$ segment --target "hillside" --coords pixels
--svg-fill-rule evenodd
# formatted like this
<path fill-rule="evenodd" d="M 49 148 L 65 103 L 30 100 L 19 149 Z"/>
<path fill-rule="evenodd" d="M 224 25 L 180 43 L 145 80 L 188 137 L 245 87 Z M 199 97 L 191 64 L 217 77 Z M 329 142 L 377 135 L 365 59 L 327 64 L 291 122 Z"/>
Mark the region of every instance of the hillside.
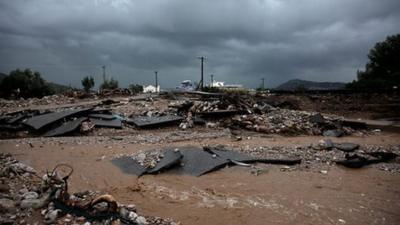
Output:
<path fill-rule="evenodd" d="M 293 79 L 286 82 L 282 84 L 275 88 L 276 90 L 295 91 L 293 90 L 303 89 L 303 88 L 307 90 L 333 90 L 342 89 L 345 87 L 346 83 L 336 82 L 319 82 L 309 81 L 297 79 Z"/>

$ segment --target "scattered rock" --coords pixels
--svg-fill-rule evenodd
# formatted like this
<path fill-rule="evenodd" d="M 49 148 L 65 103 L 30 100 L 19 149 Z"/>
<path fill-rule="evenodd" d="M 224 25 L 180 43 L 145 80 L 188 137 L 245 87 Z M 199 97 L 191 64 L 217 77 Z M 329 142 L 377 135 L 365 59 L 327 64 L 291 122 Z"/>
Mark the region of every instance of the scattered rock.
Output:
<path fill-rule="evenodd" d="M 10 188 L 8 184 L 1 184 L 0 182 L 0 192 L 4 193 L 8 193 L 10 189 Z"/>
<path fill-rule="evenodd" d="M 28 200 L 37 199 L 39 197 L 38 193 L 34 192 L 27 192 L 22 195 L 23 199 Z"/>
<path fill-rule="evenodd" d="M 334 147 L 339 150 L 346 152 L 351 152 L 359 148 L 360 146 L 357 144 L 345 142 L 343 143 L 334 143 Z"/>
<path fill-rule="evenodd" d="M 16 205 L 14 201 L 9 199 L 3 198 L 1 199 L 0 200 L 0 212 L 15 212 L 16 210 Z"/>

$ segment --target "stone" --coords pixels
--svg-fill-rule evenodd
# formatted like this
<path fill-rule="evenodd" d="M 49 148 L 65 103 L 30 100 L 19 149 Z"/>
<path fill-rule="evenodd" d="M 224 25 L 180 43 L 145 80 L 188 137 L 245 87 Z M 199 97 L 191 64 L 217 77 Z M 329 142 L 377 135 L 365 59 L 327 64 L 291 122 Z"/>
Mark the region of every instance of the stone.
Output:
<path fill-rule="evenodd" d="M 3 198 L 1 199 L 0 200 L 0 212 L 15 212 L 16 210 L 16 205 L 14 201 L 9 199 Z"/>
<path fill-rule="evenodd" d="M 121 218 L 125 219 L 129 219 L 129 216 L 130 212 L 126 209 L 128 208 L 122 207 L 119 209 L 119 213 L 121 217 Z"/>
<path fill-rule="evenodd" d="M 51 224 L 55 222 L 59 215 L 59 212 L 61 212 L 61 210 L 51 210 L 53 211 L 49 211 L 45 216 L 44 221 L 45 224 Z"/>
<path fill-rule="evenodd" d="M 318 148 L 322 150 L 329 150 L 333 148 L 334 147 L 334 143 L 329 139 L 322 139 L 324 140 L 320 140 L 318 144 Z"/>
<path fill-rule="evenodd" d="M 137 211 L 136 206 L 137 205 L 132 204 L 130 204 L 125 207 L 130 211 L 136 212 Z M 178 150 L 179 152 L 179 149 Z"/>
<path fill-rule="evenodd" d="M 216 128 L 217 126 L 217 124 L 216 123 L 208 122 L 206 124 L 207 129 L 208 128 Z"/>
<path fill-rule="evenodd" d="M 36 199 L 40 196 L 35 192 L 30 191 L 32 192 L 27 192 L 22 195 L 23 199 L 29 199 L 27 200 L 32 199 Z"/>
<path fill-rule="evenodd" d="M 0 192 L 4 193 L 8 193 L 10 189 L 9 185 L 5 184 L 0 184 Z"/>
<path fill-rule="evenodd" d="M 146 218 L 145 218 L 142 216 L 138 216 L 136 219 L 136 223 L 139 225 L 147 225 L 148 224 Z"/>
<path fill-rule="evenodd" d="M 136 213 L 131 211 L 132 212 L 129 212 L 127 220 L 128 219 L 132 221 L 135 221 L 138 216 Z"/>
<path fill-rule="evenodd" d="M 47 204 L 49 200 L 47 197 L 43 197 L 40 199 L 25 199 L 21 201 L 20 206 L 21 208 L 26 209 L 32 208 L 34 209 L 38 209 L 42 208 L 47 205 Z"/>
<path fill-rule="evenodd" d="M 19 162 L 15 163 L 11 165 L 10 164 L 10 169 L 15 172 L 18 173 L 24 173 L 26 172 L 31 173 L 35 173 L 35 170 L 31 167 Z"/>

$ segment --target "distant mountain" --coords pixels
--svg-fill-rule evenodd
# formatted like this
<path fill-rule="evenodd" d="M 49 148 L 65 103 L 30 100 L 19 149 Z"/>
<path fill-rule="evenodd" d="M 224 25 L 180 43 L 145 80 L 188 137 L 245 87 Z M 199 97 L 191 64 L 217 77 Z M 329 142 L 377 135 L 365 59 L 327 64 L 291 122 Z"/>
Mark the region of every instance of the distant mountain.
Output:
<path fill-rule="evenodd" d="M 336 82 L 316 82 L 297 79 L 293 79 L 286 82 L 282 84 L 275 88 L 277 90 L 293 91 L 302 89 L 309 90 L 335 90 L 342 89 L 345 87 L 346 83 Z"/>

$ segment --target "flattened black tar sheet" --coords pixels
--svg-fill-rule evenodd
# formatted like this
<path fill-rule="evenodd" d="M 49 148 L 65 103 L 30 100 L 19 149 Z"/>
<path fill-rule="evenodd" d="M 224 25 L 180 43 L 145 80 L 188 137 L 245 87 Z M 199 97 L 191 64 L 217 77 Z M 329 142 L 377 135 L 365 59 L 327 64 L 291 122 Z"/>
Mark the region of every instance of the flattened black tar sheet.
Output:
<path fill-rule="evenodd" d="M 184 156 L 181 160 L 183 166 L 178 169 L 178 172 L 181 172 L 195 176 L 200 176 L 206 173 L 213 171 L 226 165 L 229 161 L 223 158 L 219 157 L 214 157 L 209 153 L 199 148 L 187 148 L 183 149 L 180 149 L 180 153 Z"/>
<path fill-rule="evenodd" d="M 148 171 L 149 174 L 157 173 L 157 172 L 170 168 L 175 165 L 180 164 L 180 161 L 182 157 L 182 155 L 179 151 L 175 152 L 174 150 L 167 150 L 163 152 L 164 157 L 160 160 L 154 168 Z"/>
<path fill-rule="evenodd" d="M 25 124 L 37 130 L 38 130 L 53 123 L 61 120 L 61 119 L 76 115 L 87 111 L 91 109 L 85 108 L 87 109 L 79 109 L 65 110 L 60 112 L 56 112 L 35 116 L 30 118 L 25 121 L 24 124 Z"/>
<path fill-rule="evenodd" d="M 70 133 L 76 130 L 80 127 L 81 123 L 87 119 L 86 117 L 82 117 L 72 121 L 69 121 L 56 128 L 45 133 L 43 136 L 48 137 L 60 136 L 66 134 Z"/>
<path fill-rule="evenodd" d="M 121 169 L 124 173 L 133 174 L 139 176 L 144 175 L 142 174 L 146 173 L 146 168 L 141 165 L 136 161 L 129 157 L 125 156 L 123 157 L 117 158 L 112 160 L 112 163 Z"/>
<path fill-rule="evenodd" d="M 169 115 L 165 116 L 157 117 L 137 117 L 131 120 L 135 125 L 141 128 L 152 127 L 156 127 L 168 125 L 173 124 L 180 122 L 183 118 L 179 116 Z"/>
<path fill-rule="evenodd" d="M 122 127 L 122 123 L 120 119 L 106 120 L 97 119 L 91 118 L 90 121 L 94 123 L 96 127 L 105 127 L 121 129 Z"/>
<path fill-rule="evenodd" d="M 106 114 L 92 113 L 94 114 L 89 114 L 90 119 L 91 118 L 94 118 L 106 120 L 110 120 L 115 119 L 115 116 L 114 115 Z"/>

